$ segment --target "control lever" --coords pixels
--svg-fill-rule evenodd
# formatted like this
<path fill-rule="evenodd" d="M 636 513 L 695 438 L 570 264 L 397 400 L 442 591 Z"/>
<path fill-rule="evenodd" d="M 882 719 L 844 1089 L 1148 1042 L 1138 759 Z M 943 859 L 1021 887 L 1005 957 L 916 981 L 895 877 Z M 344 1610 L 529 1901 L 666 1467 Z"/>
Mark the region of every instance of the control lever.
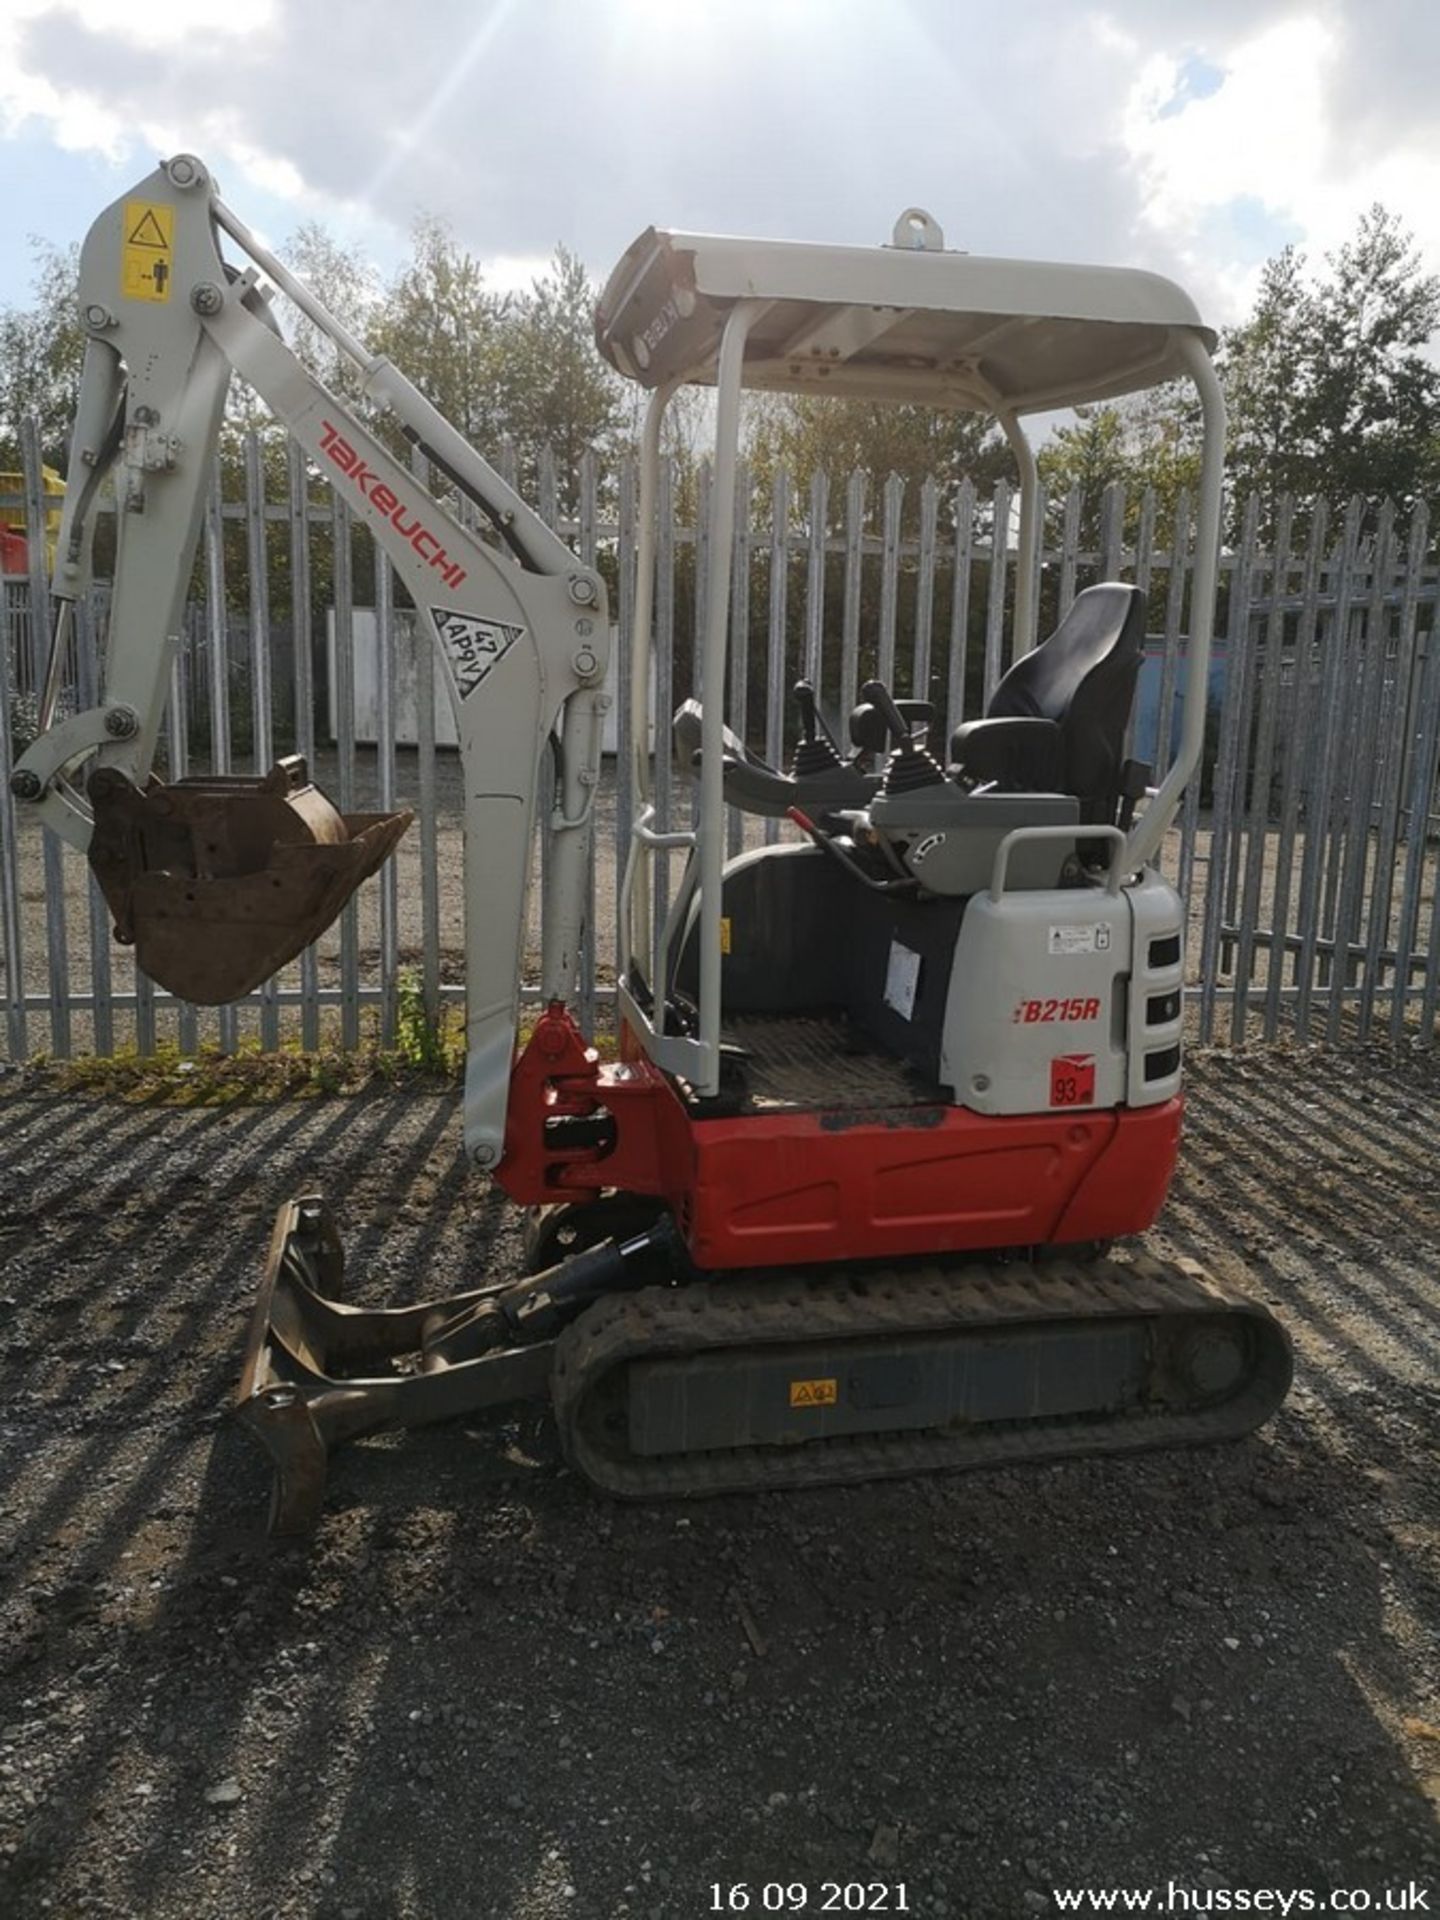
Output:
<path fill-rule="evenodd" d="M 910 727 L 905 720 L 887 687 L 881 682 L 872 680 L 861 687 L 861 698 L 873 706 L 880 715 L 891 738 L 897 749 L 911 742 L 912 738 Z"/>
<path fill-rule="evenodd" d="M 882 780 L 881 793 L 885 795 L 904 793 L 947 782 L 944 770 L 928 749 L 915 740 L 908 722 L 887 688 L 873 679 L 862 687 L 861 696 L 883 723 L 894 749 Z"/>
<path fill-rule="evenodd" d="M 799 807 L 792 806 L 787 811 L 787 817 L 819 847 L 869 890 L 881 893 L 915 893 L 919 887 L 919 881 L 908 875 L 897 879 L 881 880 L 871 877 L 864 869 L 839 843 L 838 839 L 825 831 Z"/>
<path fill-rule="evenodd" d="M 844 764 L 820 712 L 814 686 L 803 678 L 795 684 L 794 694 L 799 712 L 800 732 L 792 764 L 792 777 L 799 779 L 831 771 Z"/>

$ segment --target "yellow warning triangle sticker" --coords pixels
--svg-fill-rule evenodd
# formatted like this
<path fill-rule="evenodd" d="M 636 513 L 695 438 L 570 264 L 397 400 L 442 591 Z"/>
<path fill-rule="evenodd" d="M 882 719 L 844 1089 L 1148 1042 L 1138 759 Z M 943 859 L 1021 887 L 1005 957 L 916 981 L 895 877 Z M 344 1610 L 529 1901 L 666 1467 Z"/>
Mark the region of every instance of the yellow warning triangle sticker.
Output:
<path fill-rule="evenodd" d="M 168 250 L 168 243 L 164 233 L 152 210 L 147 210 L 143 217 L 129 236 L 127 244 L 164 250 Z"/>

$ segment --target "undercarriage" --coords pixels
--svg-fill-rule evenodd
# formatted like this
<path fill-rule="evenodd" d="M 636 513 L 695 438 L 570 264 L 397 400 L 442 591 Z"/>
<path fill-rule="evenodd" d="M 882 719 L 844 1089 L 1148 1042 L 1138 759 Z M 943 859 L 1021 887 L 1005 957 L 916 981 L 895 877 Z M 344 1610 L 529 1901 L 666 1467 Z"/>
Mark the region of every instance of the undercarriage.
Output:
<path fill-rule="evenodd" d="M 238 1415 L 268 1450 L 276 1473 L 270 1523 L 277 1533 L 307 1532 L 319 1517 L 330 1447 L 384 1426 L 426 1424 L 528 1397 L 550 1398 L 565 1459 L 604 1493 L 638 1500 L 843 1484 L 920 1473 L 1235 1439 L 1262 1424 L 1282 1402 L 1292 1378 L 1289 1337 L 1269 1312 L 1185 1264 L 1091 1252 L 897 1264 L 709 1279 L 688 1274 L 667 1219 L 628 1239 L 584 1245 L 538 1276 L 411 1308 L 366 1310 L 344 1303 L 342 1248 L 327 1207 L 310 1197 L 288 1203 L 278 1217 L 237 1402 Z M 602 1202 L 536 1223 L 539 1247 L 589 1239 L 628 1203 Z"/>

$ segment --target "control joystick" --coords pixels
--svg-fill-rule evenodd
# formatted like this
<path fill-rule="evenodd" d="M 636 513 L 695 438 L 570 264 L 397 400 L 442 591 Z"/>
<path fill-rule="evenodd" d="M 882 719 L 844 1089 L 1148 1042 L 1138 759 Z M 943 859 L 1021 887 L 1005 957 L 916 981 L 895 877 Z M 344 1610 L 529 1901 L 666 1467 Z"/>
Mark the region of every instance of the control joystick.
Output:
<path fill-rule="evenodd" d="M 909 723 L 901 713 L 888 689 L 879 681 L 870 681 L 861 688 L 861 696 L 880 717 L 893 744 L 893 750 L 879 790 L 885 796 L 897 795 L 948 782 L 944 769 L 924 745 L 915 739 Z"/>
<path fill-rule="evenodd" d="M 805 679 L 795 684 L 794 695 L 799 713 L 800 731 L 791 767 L 792 777 L 800 779 L 830 772 L 844 765 L 835 745 L 823 732 L 814 687 Z"/>

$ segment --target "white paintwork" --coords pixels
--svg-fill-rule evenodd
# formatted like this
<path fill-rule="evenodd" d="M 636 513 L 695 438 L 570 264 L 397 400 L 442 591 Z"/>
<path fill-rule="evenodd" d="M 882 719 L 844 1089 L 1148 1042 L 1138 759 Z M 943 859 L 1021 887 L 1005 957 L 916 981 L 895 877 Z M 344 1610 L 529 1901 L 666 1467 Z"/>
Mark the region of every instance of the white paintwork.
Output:
<path fill-rule="evenodd" d="M 1049 1112 L 1051 1062 L 1058 1056 L 1083 1052 L 1095 1058 L 1094 1108 L 1113 1108 L 1126 1098 L 1128 1068 L 1123 984 L 1131 966 L 1131 914 L 1123 894 L 1074 889 L 1006 892 L 997 902 L 988 892 L 972 899 L 961 922 L 943 1028 L 940 1077 L 961 1104 L 986 1115 Z M 1081 1020 L 1026 1021 L 1026 1003 L 1098 1001 L 1098 1014 Z M 1067 929 L 1074 932 L 1074 951 L 1051 952 Z"/>
<path fill-rule="evenodd" d="M 1171 1098 L 1180 1091 L 1182 1072 L 1179 1058 L 1172 1074 L 1147 1079 L 1146 1059 L 1171 1046 L 1183 1052 L 1183 1003 L 1185 912 L 1177 891 L 1151 869 L 1125 892 L 1133 917 L 1133 959 L 1130 991 L 1128 1047 L 1130 1060 L 1126 1096 L 1129 1106 L 1152 1104 Z M 1176 1016 L 1167 1023 L 1151 1023 L 1146 1016 L 1149 998 L 1166 993 L 1176 995 Z M 1179 942 L 1179 958 L 1169 967 L 1150 966 L 1149 955 L 1152 942 L 1170 936 Z"/>
<path fill-rule="evenodd" d="M 1157 1104 L 1180 1091 L 1181 1069 L 1147 1080 L 1145 1060 L 1181 1045 L 1183 960 L 1166 969 L 1149 965 L 1150 942 L 1171 935 L 1183 938 L 1183 906 L 1174 888 L 1152 871 L 1121 890 L 1093 889 L 987 892 L 972 899 L 961 924 L 944 1019 L 940 1076 L 959 1102 L 981 1113 L 1018 1114 L 1050 1111 L 1051 1061 L 1068 1054 L 1093 1054 L 1096 1070 L 1092 1108 Z M 1171 991 L 1177 995 L 1175 1018 L 1166 1023 L 1147 1022 L 1148 1000 Z M 1096 1016 L 1068 1017 L 1071 1003 L 1100 1002 Z M 1053 1019 L 1028 1019 L 1027 1007 L 1055 1008 Z"/>

